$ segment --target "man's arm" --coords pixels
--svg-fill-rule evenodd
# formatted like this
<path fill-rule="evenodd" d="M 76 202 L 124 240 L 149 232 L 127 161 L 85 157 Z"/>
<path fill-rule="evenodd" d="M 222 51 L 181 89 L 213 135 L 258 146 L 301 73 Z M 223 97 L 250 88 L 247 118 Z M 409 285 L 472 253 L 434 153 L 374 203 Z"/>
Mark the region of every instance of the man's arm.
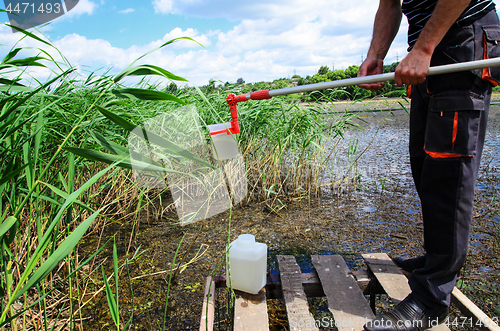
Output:
<path fill-rule="evenodd" d="M 369 50 L 366 58 L 359 69 L 358 76 L 364 76 L 376 74 L 381 74 L 383 71 L 383 61 L 399 29 L 402 17 L 401 6 L 401 0 L 380 0 L 378 9 L 375 18 L 373 31 L 373 35 Z M 385 83 L 372 83 L 370 84 L 361 84 L 360 87 L 373 91 L 375 91 L 383 87 Z"/>
<path fill-rule="evenodd" d="M 403 84 L 410 85 L 424 82 L 428 72 L 432 55 L 435 49 L 452 25 L 462 13 L 470 2 L 470 0 L 438 0 L 435 8 L 430 18 L 424 27 L 416 43 L 411 51 L 403 59 L 396 69 L 395 74 L 395 81 L 399 87 Z"/>

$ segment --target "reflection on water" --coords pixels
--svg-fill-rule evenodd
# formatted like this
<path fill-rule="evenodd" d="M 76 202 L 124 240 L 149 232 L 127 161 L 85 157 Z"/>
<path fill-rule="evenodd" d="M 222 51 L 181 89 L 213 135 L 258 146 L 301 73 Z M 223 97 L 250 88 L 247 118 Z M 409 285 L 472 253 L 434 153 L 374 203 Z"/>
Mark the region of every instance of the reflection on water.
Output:
<path fill-rule="evenodd" d="M 357 162 L 356 169 L 362 175 L 361 180 L 377 180 L 381 178 L 410 176 L 410 171 L 409 160 L 407 156 L 408 124 L 408 115 L 402 111 L 389 113 L 376 113 L 370 116 L 363 117 L 363 119 L 369 123 L 366 130 L 356 131 L 352 131 L 348 133 L 347 138 L 357 139 L 358 143 L 357 153 L 363 153 Z"/>
<path fill-rule="evenodd" d="M 412 185 L 411 173 L 408 150 L 409 122 L 409 115 L 403 110 L 387 112 L 373 112 L 361 113 L 359 122 L 364 129 L 353 129 L 346 132 L 345 139 L 338 144 L 337 165 L 327 178 L 337 180 L 342 178 L 352 162 L 356 160 L 355 168 L 357 179 L 362 183 L 378 182 L 382 180 L 386 183 L 394 183 L 398 182 Z M 484 147 L 480 172 L 480 176 L 483 174 L 500 176 L 500 106 L 492 104 L 491 108 L 487 132 Z M 478 189 L 489 189 L 486 185 L 478 182 Z M 352 152 L 353 141 L 357 142 L 355 156 Z"/>
<path fill-rule="evenodd" d="M 490 113 L 486 135 L 484 148 L 483 152 L 482 163 L 482 170 L 486 170 L 489 171 L 496 176 L 500 176 L 500 105 L 492 105 L 490 109 Z"/>

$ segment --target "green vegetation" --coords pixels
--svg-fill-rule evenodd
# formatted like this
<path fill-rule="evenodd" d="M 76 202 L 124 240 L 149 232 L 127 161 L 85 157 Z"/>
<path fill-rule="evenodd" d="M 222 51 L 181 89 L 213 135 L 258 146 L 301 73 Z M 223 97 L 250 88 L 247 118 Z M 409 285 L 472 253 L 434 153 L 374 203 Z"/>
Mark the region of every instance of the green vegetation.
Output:
<path fill-rule="evenodd" d="M 306 102 L 328 102 L 342 100 L 359 100 L 373 98 L 377 96 L 392 97 L 406 97 L 406 89 L 403 87 L 398 87 L 393 80 L 385 83 L 385 86 L 380 90 L 375 92 L 371 92 L 355 86 L 350 86 L 322 91 L 317 91 L 300 94 L 288 95 L 286 100 L 298 100 Z M 291 79 L 285 78 L 277 79 L 271 82 L 261 82 L 245 84 L 242 78 L 237 79 L 236 85 L 241 93 L 247 93 L 260 90 L 269 89 L 278 89 L 300 85 L 319 83 L 357 77 L 359 67 L 354 65 L 344 70 L 331 70 L 326 66 L 321 66 L 316 74 L 304 78 L 294 74 Z M 213 92 L 225 90 L 231 85 L 230 83 L 220 84 L 216 87 L 216 81 L 211 80 L 208 85 L 203 87 L 205 91 Z M 399 62 L 395 62 L 390 65 L 384 65 L 384 73 L 394 72 Z"/>
<path fill-rule="evenodd" d="M 123 289 L 131 288 L 130 267 L 142 255 L 139 249 L 129 255 L 130 245 L 120 257 L 116 245 L 108 248 L 112 235 L 100 240 L 99 235 L 105 228 L 130 224 L 129 243 L 133 239 L 142 212 L 156 209 L 159 201 L 171 199 L 168 188 L 147 190 L 134 184 L 127 138 L 133 129 L 159 114 L 169 113 L 185 104 L 195 106 L 204 124 L 220 123 L 231 119 L 225 96 L 231 92 L 238 92 L 235 86 L 216 87 L 212 82 L 201 91 L 196 88 L 179 88 L 175 83 L 187 80 L 154 65 L 131 65 L 116 76 L 91 73 L 85 77 L 78 73 L 50 42 L 22 30 L 22 38 L 32 38 L 51 51 L 37 49 L 38 55 L 29 57 L 33 50 L 14 46 L 0 64 L 0 327 L 15 330 L 39 328 L 46 330 L 61 327 L 67 329 L 83 328 L 82 310 L 91 305 L 96 296 L 105 298 L 109 312 L 108 326 L 122 330 L 134 320 L 133 312 L 121 311 Z M 353 118 L 352 114 L 331 115 L 327 105 L 299 105 L 288 98 L 275 99 L 239 105 L 241 132 L 237 137 L 246 163 L 249 191 L 248 199 L 265 200 L 274 211 L 284 207 L 286 197 L 306 197 L 319 191 L 321 173 L 330 166 L 334 153 L 335 139 L 340 139 Z M 200 167 L 211 167 L 180 148 L 172 148 L 167 153 L 199 163 Z M 32 68 L 48 70 L 52 74 L 44 83 L 29 77 Z M 99 238 L 90 255 L 81 249 L 82 238 Z M 174 265 L 181 265 L 185 254 L 172 264 L 169 282 L 178 274 Z M 288 86 L 285 79 L 275 82 L 276 88 Z M 167 292 L 163 327 L 168 316 L 168 296 Z M 160 78 L 167 82 L 166 86 L 151 81 Z M 171 40 L 160 47 L 166 47 L 177 40 Z M 107 255 L 112 256 L 111 263 L 105 263 Z M 157 170 L 169 171 L 159 164 Z M 252 88 L 260 88 L 260 84 L 251 84 Z"/>

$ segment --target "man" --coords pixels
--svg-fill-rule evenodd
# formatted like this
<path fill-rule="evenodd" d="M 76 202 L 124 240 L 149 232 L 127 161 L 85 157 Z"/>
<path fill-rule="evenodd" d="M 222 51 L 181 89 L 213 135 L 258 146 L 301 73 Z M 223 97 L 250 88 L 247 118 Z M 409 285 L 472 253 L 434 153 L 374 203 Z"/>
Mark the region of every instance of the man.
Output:
<path fill-rule="evenodd" d="M 373 37 L 366 59 L 361 66 L 358 75 L 363 76 L 382 73 L 383 60 L 399 28 L 403 12 L 409 20 L 408 40 L 409 52 L 395 70 L 395 81 L 399 86 L 406 84 L 411 92 L 409 152 L 412 174 L 421 202 L 424 227 L 424 256 L 411 259 L 394 258 L 395 263 L 412 273 L 409 283 L 413 292 L 392 310 L 365 325 L 366 331 L 399 330 L 424 330 L 443 322 L 447 316 L 451 293 L 457 280 L 457 276 L 465 261 L 467 252 L 475 186 L 484 139 L 492 86 L 496 86 L 499 76 L 499 69 L 489 69 L 426 77 L 430 66 L 469 61 L 499 56 L 500 27 L 494 4 L 490 0 L 398 0 L 381 0 L 375 19 Z M 374 91 L 383 87 L 384 83 L 363 84 L 361 87 Z"/>

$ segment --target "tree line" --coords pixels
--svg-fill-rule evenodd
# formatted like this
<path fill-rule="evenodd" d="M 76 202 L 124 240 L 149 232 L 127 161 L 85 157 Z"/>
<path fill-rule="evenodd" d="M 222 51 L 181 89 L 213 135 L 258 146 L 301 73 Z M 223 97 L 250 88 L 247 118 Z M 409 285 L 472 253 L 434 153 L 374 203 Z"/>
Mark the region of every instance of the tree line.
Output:
<path fill-rule="evenodd" d="M 223 84 L 214 80 L 210 80 L 208 85 L 201 87 L 205 92 L 212 93 L 233 88 L 241 89 L 241 93 L 252 93 L 250 92 L 266 89 L 279 89 L 299 85 L 304 85 L 357 77 L 359 66 L 354 65 L 350 66 L 346 69 L 335 69 L 331 70 L 327 65 L 320 67 L 317 72 L 311 76 L 302 77 L 299 75 L 294 75 L 290 78 L 280 78 L 270 82 L 245 83 L 244 78 L 240 78 L 234 83 L 227 82 Z M 399 97 L 406 96 L 406 89 L 403 87 L 398 87 L 394 81 L 388 81 L 380 91 L 373 92 L 354 86 L 350 86 L 320 91 L 307 92 L 300 95 L 287 96 L 295 99 L 300 98 L 301 101 L 323 101 L 346 100 L 357 100 L 379 96 L 392 97 Z M 385 65 L 383 69 L 384 73 L 394 72 L 399 62 L 395 62 L 389 65 Z"/>

